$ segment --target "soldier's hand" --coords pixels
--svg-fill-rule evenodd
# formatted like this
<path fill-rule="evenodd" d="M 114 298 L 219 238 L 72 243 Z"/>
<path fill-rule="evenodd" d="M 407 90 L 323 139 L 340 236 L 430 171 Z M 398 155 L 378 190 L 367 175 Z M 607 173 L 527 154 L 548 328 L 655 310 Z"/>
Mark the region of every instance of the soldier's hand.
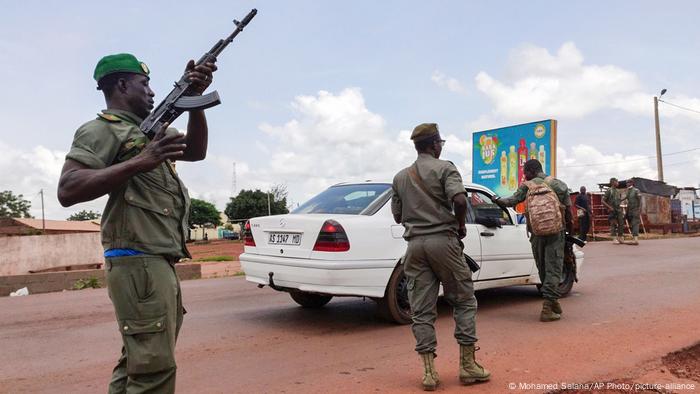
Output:
<path fill-rule="evenodd" d="M 498 201 L 500 200 L 500 197 L 498 196 L 489 196 L 492 202 L 500 207 L 502 207 L 502 202 Z"/>
<path fill-rule="evenodd" d="M 458 228 L 458 235 L 460 239 L 461 239 L 465 238 L 467 234 L 467 230 L 465 226 L 463 225 Z"/>
<path fill-rule="evenodd" d="M 138 160 L 140 172 L 146 172 L 155 168 L 167 159 L 174 160 L 182 156 L 187 146 L 184 142 L 185 138 L 184 134 L 180 133 L 165 134 L 169 124 L 166 122 L 155 136 L 134 159 Z"/>
<path fill-rule="evenodd" d="M 213 74 L 218 68 L 214 62 L 208 62 L 195 66 L 194 60 L 191 60 L 187 63 L 185 72 L 189 81 L 191 82 L 190 88 L 188 92 L 189 95 L 200 95 L 209 87 L 213 80 Z"/>

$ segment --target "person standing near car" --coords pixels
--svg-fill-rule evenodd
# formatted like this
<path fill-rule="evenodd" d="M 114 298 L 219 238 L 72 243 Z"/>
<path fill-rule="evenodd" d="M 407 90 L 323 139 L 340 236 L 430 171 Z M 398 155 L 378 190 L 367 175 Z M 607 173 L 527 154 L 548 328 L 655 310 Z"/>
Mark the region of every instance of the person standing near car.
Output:
<path fill-rule="evenodd" d="M 532 159 L 525 162 L 523 169 L 526 181 L 522 183 L 511 197 L 495 198 L 494 202 L 503 208 L 514 206 L 519 203 L 528 200 L 528 205 L 536 188 L 540 188 L 537 193 L 555 192 L 550 202 L 551 206 L 544 207 L 543 211 L 554 212 L 560 211 L 562 216 L 557 216 L 559 223 L 553 223 L 559 230 L 551 235 L 536 235 L 537 230 L 532 228 L 534 222 L 540 218 L 535 218 L 534 207 L 527 206 L 528 214 L 528 227 L 532 233 L 530 237 L 531 246 L 541 282 L 541 292 L 544 299 L 542 310 L 540 314 L 540 321 L 545 322 L 555 321 L 561 319 L 562 309 L 559 300 L 560 296 L 559 288 L 562 278 L 565 250 L 565 231 L 571 232 L 573 226 L 570 208 L 571 204 L 568 187 L 564 182 L 553 177 L 544 174 L 541 164 L 538 160 Z M 533 193 L 529 193 L 532 187 Z M 544 184 L 544 188 L 539 186 Z"/>
<path fill-rule="evenodd" d="M 590 228 L 590 223 L 591 215 L 590 206 L 587 194 L 587 190 L 585 186 L 581 186 L 579 194 L 575 200 L 575 205 L 577 210 L 577 214 L 579 226 L 579 238 L 584 241 L 588 240 L 587 239 L 587 234 Z"/>
<path fill-rule="evenodd" d="M 412 313 L 412 330 L 416 340 L 416 349 L 423 363 L 424 371 L 422 383 L 424 390 L 433 391 L 439 383 L 439 377 L 434 365 L 437 343 L 434 325 L 437 315 L 437 302 L 440 283 L 444 286 L 444 297 L 454 309 L 455 337 L 460 346 L 460 360 L 459 377 L 463 385 L 490 380 L 490 373 L 475 361 L 475 355 L 477 338 L 475 321 L 477 306 L 471 274 L 464 257 L 462 240 L 466 235 L 465 223 L 467 208 L 466 192 L 460 175 L 453 163 L 439 159 L 445 141 L 441 139 L 437 123 L 424 123 L 415 127 L 411 135 L 418 157 L 413 164 L 397 173 L 393 180 L 392 211 L 395 221 L 405 227 L 404 238 L 409 242 L 403 264 L 408 283 L 408 295 Z"/>
<path fill-rule="evenodd" d="M 186 247 L 190 201 L 187 190 L 175 171 L 173 160 L 196 161 L 204 159 L 207 148 L 207 122 L 203 111 L 190 111 L 186 136 L 165 125 L 150 142 L 138 126 L 153 108 L 153 92 L 150 87 L 148 67 L 131 54 L 117 54 L 104 57 L 98 62 L 93 74 L 98 89 L 103 92 L 107 108 L 77 130 L 59 179 L 58 200 L 65 207 L 109 194 L 101 223 L 102 244 L 105 250 L 105 277 L 109 296 L 113 304 L 123 344 L 121 356 L 113 372 L 108 393 L 158 392 L 174 394 L 176 376 L 175 345 L 184 314 L 179 282 L 174 265 L 180 258 L 191 257 Z M 185 68 L 192 85 L 188 95 L 201 95 L 212 82 L 212 73 L 217 69 L 214 63 L 196 65 L 191 59 Z"/>
<path fill-rule="evenodd" d="M 621 205 L 621 201 L 619 193 L 617 189 L 619 184 L 618 180 L 614 177 L 610 179 L 610 187 L 606 191 L 602 200 L 602 204 L 608 208 L 609 212 L 609 216 L 611 236 L 613 239 L 613 244 L 619 244 L 623 243 L 624 217 Z"/>

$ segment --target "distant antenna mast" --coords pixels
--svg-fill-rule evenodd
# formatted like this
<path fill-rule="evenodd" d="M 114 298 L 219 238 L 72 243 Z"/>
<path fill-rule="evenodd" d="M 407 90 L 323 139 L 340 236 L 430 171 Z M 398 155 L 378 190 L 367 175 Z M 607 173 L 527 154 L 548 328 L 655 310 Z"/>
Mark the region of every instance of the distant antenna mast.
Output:
<path fill-rule="evenodd" d="M 233 166 L 232 183 L 231 197 L 235 197 L 236 190 L 237 188 L 236 169 L 236 162 L 233 162 Z"/>

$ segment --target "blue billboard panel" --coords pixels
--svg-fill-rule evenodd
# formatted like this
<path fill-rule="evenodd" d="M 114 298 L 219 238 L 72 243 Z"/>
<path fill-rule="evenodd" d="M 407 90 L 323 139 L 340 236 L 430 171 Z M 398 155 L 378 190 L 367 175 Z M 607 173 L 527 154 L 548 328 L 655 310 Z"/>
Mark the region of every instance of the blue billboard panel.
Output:
<path fill-rule="evenodd" d="M 486 186 L 501 196 L 512 194 L 524 180 L 523 165 L 528 159 L 538 159 L 542 165 L 544 172 L 550 175 L 556 175 L 556 119 L 529 123 L 478 132 L 473 132 L 472 173 L 472 182 Z"/>

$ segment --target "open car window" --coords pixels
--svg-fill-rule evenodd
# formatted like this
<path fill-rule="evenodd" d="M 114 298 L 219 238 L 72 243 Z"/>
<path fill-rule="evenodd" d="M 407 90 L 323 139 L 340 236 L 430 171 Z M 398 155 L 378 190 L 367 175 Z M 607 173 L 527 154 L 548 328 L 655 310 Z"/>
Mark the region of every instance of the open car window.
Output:
<path fill-rule="evenodd" d="M 307 214 L 311 213 L 322 214 L 344 214 L 371 215 L 376 211 L 374 202 L 380 199 L 386 202 L 386 197 L 391 189 L 391 185 L 387 184 L 354 184 L 352 185 L 340 185 L 331 187 L 295 209 L 292 213 L 297 214 Z"/>
<path fill-rule="evenodd" d="M 467 193 L 467 198 L 469 206 L 470 214 L 468 219 L 470 223 L 477 223 L 482 224 L 488 227 L 496 227 L 504 225 L 511 225 L 513 224 L 509 213 L 504 209 L 500 207 L 491 200 L 488 195 L 480 191 L 468 190 Z"/>

